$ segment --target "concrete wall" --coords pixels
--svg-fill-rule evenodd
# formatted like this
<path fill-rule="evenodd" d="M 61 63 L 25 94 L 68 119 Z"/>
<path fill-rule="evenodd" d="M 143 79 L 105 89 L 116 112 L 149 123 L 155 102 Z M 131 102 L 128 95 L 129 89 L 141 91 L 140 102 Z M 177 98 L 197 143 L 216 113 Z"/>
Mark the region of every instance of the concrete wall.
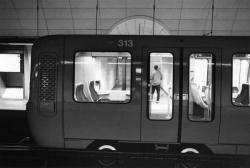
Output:
<path fill-rule="evenodd" d="M 96 80 L 100 79 L 101 89 L 104 90 L 111 90 L 114 86 L 115 88 L 116 81 L 117 61 L 117 59 L 115 58 L 109 57 L 111 58 L 96 58 L 97 62 L 101 62 L 98 64 L 100 65 L 99 70 L 100 75 L 98 74 L 97 76 L 101 77 Z"/>
<path fill-rule="evenodd" d="M 168 57 L 164 57 L 163 59 L 162 57 L 162 68 L 163 80 L 163 84 L 165 85 L 161 86 L 165 89 L 164 90 L 168 91 L 169 88 L 172 88 L 173 80 L 172 82 L 173 78 L 173 58 Z"/>

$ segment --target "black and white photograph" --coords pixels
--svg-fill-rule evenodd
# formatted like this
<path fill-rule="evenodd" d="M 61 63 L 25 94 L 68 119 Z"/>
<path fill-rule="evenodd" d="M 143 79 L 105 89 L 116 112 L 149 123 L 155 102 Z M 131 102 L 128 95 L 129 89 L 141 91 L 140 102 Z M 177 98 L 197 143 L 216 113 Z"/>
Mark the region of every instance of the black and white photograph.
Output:
<path fill-rule="evenodd" d="M 0 168 L 6 168 L 250 168 L 250 0 L 0 0 Z"/>

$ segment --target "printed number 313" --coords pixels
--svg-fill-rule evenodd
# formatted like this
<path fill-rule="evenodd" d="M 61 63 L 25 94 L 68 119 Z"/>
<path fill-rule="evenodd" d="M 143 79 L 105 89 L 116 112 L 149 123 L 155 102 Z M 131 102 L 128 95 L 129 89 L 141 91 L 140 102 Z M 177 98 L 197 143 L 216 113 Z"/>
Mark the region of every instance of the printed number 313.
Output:
<path fill-rule="evenodd" d="M 118 40 L 118 42 L 117 46 L 120 47 L 133 47 L 133 40 Z"/>

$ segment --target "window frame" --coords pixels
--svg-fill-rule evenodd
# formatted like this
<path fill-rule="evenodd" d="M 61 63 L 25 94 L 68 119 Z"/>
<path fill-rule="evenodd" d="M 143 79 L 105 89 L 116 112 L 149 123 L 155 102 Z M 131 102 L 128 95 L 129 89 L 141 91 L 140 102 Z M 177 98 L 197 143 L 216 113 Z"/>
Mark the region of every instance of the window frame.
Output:
<path fill-rule="evenodd" d="M 232 66 L 231 71 L 231 99 L 230 100 L 232 105 L 236 107 L 238 107 L 249 108 L 250 106 L 250 105 L 239 105 L 234 103 L 233 100 L 233 95 L 232 97 L 233 93 L 233 63 L 234 55 L 244 55 L 249 54 L 250 56 L 250 52 L 235 52 L 232 54 L 231 61 L 231 68 Z M 250 59 L 249 60 L 250 62 Z M 250 67 L 249 68 L 250 70 Z"/>
<path fill-rule="evenodd" d="M 132 100 L 132 84 L 133 76 L 132 72 L 133 66 L 133 62 L 132 51 L 124 50 L 125 51 L 107 50 L 109 51 L 97 50 L 92 51 L 88 50 L 76 50 L 73 54 L 73 80 L 72 85 L 73 83 L 72 92 L 72 98 L 75 103 L 88 103 L 95 104 L 93 103 L 104 104 L 130 104 Z M 123 52 L 124 53 L 128 53 L 130 56 L 131 60 L 130 67 L 131 65 L 130 72 L 130 79 L 131 77 L 130 84 L 130 92 L 129 101 L 124 102 L 118 101 L 102 102 L 90 102 L 92 101 L 85 102 L 77 101 L 75 98 L 75 78 L 76 70 L 75 72 L 76 59 L 75 61 L 76 55 L 77 53 L 81 53 L 79 52 L 85 53 L 89 52 L 91 53 L 95 52 L 104 53 L 119 53 Z"/>
<path fill-rule="evenodd" d="M 174 65 L 175 67 L 174 60 L 174 54 L 173 52 L 155 51 L 150 51 L 148 52 L 147 71 L 148 69 L 147 77 L 147 100 L 146 98 L 147 104 L 147 119 L 150 121 L 157 121 L 155 122 L 164 121 L 170 121 L 174 119 L 174 103 L 175 99 L 174 98 L 174 89 L 173 85 L 174 86 L 175 77 L 174 73 L 175 75 L 175 70 Z M 150 116 L 149 99 L 149 94 L 148 94 L 150 90 L 150 86 L 149 88 L 148 86 L 150 83 L 150 74 L 151 76 L 150 71 L 151 55 L 152 53 L 171 54 L 172 56 L 172 60 L 173 58 L 172 63 L 173 63 L 172 70 L 173 73 L 172 78 L 172 101 L 171 106 L 172 104 L 172 109 L 171 113 L 172 115 L 170 119 L 151 119 Z"/>
<path fill-rule="evenodd" d="M 188 56 L 188 82 L 187 80 L 188 86 L 188 94 L 187 111 L 187 119 L 192 122 L 197 122 L 210 123 L 214 121 L 215 117 L 215 93 L 216 86 L 215 88 L 216 80 L 216 54 L 215 56 L 214 52 L 209 51 L 207 52 L 191 52 L 187 54 Z M 212 58 L 212 64 L 213 62 L 212 71 L 212 97 L 211 95 L 213 102 L 212 100 L 211 115 L 211 120 L 207 121 L 208 120 L 192 120 L 189 115 L 189 111 L 190 95 L 189 90 L 190 92 L 190 58 L 192 54 L 211 54 Z"/>

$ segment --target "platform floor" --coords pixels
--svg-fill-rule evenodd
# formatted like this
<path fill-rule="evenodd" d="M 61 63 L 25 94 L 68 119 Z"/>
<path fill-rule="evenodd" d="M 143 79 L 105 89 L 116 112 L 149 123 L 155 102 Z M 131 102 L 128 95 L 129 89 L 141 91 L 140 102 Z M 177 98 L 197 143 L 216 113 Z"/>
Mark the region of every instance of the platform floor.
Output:
<path fill-rule="evenodd" d="M 1 153 L 0 160 L 0 168 L 17 168 L 21 167 L 24 168 L 98 168 L 105 167 L 99 164 L 100 159 L 106 159 L 108 158 L 99 157 L 97 158 L 92 156 L 82 155 L 82 153 L 70 155 L 59 155 L 51 153 L 42 157 L 37 157 L 34 153 L 20 152 L 7 152 Z M 250 160 L 245 160 L 239 161 L 227 160 L 205 161 L 197 163 L 193 162 L 189 162 L 178 159 L 174 159 L 168 160 L 169 159 L 135 158 L 119 158 L 115 160 L 115 164 L 110 167 L 115 168 L 174 168 L 250 168 Z"/>

